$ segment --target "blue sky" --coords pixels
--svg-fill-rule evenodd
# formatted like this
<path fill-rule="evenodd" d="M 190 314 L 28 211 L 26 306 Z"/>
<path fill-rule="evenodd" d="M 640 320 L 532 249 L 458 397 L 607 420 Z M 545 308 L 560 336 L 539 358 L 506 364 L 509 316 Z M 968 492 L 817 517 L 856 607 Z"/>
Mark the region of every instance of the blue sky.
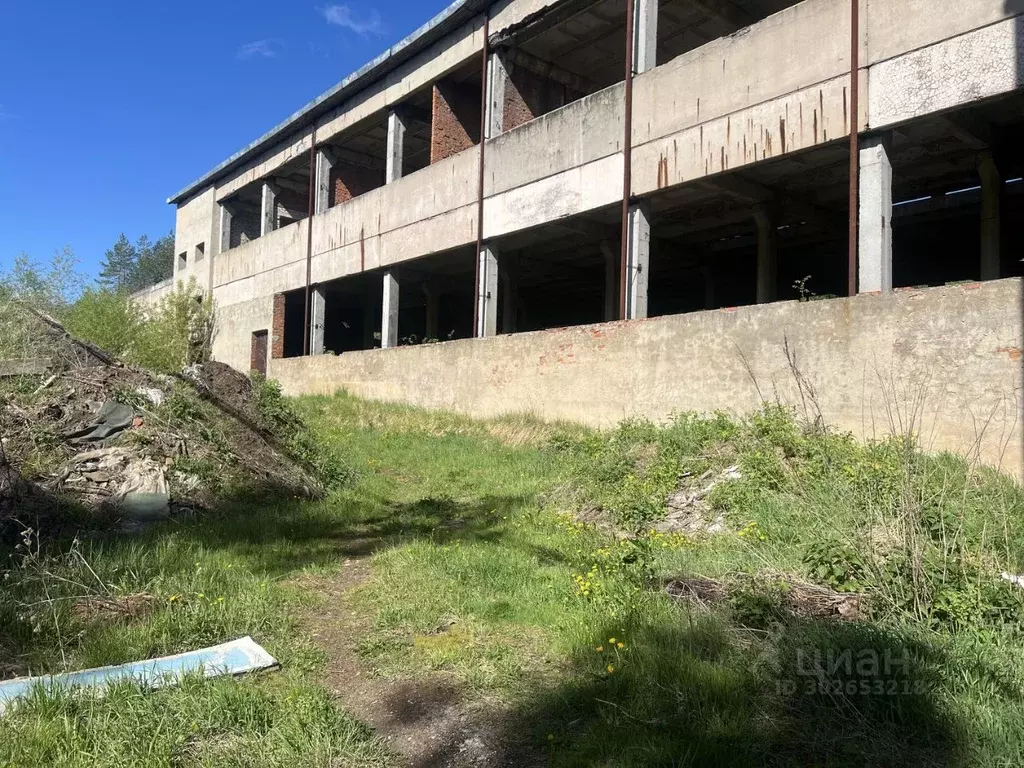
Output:
<path fill-rule="evenodd" d="M 165 199 L 262 134 L 443 9 L 450 0 L 348 0 L 344 2 L 246 0 L 99 0 L 95 2 L 0 0 L 0 161 L 0 272 L 7 270 L 21 251 L 43 260 L 67 244 L 75 250 L 85 272 L 94 276 L 105 251 L 123 230 L 133 240 L 144 232 L 154 239 L 174 228 L 174 211 Z"/>

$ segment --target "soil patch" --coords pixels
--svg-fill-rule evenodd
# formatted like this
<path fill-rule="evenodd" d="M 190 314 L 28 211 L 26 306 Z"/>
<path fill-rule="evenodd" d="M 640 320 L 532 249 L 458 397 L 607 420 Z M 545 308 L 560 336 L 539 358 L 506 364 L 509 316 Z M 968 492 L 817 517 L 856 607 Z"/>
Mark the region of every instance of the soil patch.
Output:
<path fill-rule="evenodd" d="M 473 699 L 453 676 L 434 673 L 413 679 L 386 679 L 373 676 L 361 665 L 357 652 L 358 641 L 371 628 L 371 620 L 352 609 L 347 593 L 370 577 L 369 559 L 353 559 L 345 562 L 341 573 L 331 578 L 302 578 L 301 588 L 323 594 L 325 601 L 300 619 L 302 626 L 327 653 L 329 660 L 323 683 L 344 709 L 372 727 L 401 758 L 402 764 L 411 768 L 461 768 L 471 766 L 541 766 L 545 761 L 525 748 L 525 738 L 514 724 L 517 716 L 498 706 Z"/>

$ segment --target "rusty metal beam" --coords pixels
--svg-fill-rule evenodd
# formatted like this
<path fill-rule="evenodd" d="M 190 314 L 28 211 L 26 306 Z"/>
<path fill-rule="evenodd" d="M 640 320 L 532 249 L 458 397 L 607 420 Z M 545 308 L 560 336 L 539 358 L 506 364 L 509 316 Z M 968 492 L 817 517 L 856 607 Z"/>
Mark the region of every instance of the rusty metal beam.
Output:
<path fill-rule="evenodd" d="M 849 215 L 848 292 L 849 297 L 857 294 L 859 234 L 859 185 L 860 177 L 859 154 L 859 71 L 860 37 L 859 0 L 851 0 L 851 63 L 850 86 L 850 166 Z"/>

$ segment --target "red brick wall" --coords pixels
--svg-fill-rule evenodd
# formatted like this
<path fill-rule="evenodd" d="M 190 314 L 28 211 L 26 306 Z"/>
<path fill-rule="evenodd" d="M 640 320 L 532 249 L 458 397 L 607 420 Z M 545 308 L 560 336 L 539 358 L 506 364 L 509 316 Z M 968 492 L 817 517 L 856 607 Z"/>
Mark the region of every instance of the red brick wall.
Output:
<path fill-rule="evenodd" d="M 268 336 L 267 331 L 257 331 L 252 334 L 251 344 L 250 365 L 250 371 L 258 371 L 266 376 L 267 368 Z"/>
<path fill-rule="evenodd" d="M 506 85 L 504 110 L 503 131 L 509 131 L 533 119 L 579 99 L 585 95 L 559 83 L 544 78 L 520 66 L 508 62 L 509 81 Z"/>
<path fill-rule="evenodd" d="M 338 162 L 333 167 L 331 171 L 332 206 L 337 205 L 384 185 L 385 181 L 385 171 L 378 171 Z"/>
<path fill-rule="evenodd" d="M 271 357 L 274 359 L 280 359 L 284 357 L 285 308 L 285 295 L 281 293 L 273 295 L 273 313 L 271 335 Z"/>
<path fill-rule="evenodd" d="M 472 147 L 479 142 L 481 113 L 480 96 L 479 90 L 443 81 L 434 86 L 433 91 L 430 162 L 432 164 Z"/>

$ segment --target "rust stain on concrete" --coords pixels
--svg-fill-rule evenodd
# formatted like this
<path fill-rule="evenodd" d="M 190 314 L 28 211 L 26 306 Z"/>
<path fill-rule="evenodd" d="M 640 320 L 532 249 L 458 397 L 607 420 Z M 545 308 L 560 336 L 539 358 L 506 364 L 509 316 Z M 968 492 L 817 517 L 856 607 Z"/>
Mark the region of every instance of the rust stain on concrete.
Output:
<path fill-rule="evenodd" d="M 1019 361 L 1024 359 L 1024 351 L 1016 347 L 1000 347 L 995 351 L 999 354 L 1006 354 L 1011 361 Z"/>

